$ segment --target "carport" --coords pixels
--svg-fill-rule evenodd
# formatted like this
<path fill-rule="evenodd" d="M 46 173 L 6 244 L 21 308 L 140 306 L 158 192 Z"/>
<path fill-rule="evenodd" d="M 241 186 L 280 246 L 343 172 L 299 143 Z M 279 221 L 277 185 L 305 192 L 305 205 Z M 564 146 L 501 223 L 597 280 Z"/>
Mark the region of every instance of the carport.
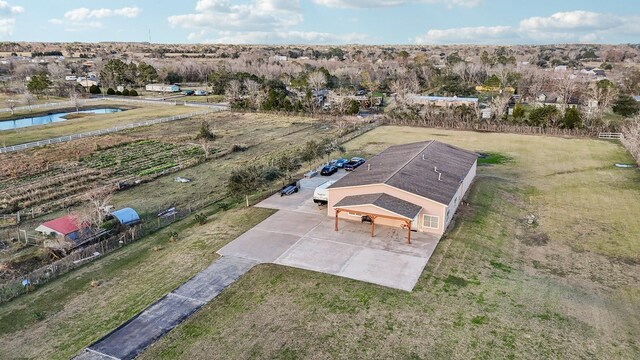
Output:
<path fill-rule="evenodd" d="M 381 218 L 403 222 L 407 229 L 407 243 L 411 245 L 411 229 L 413 220 L 420 212 L 423 209 L 419 206 L 384 193 L 376 193 L 360 195 L 348 196 L 339 201 L 334 207 L 335 211 L 335 231 L 339 231 L 339 213 L 344 212 L 352 214 L 369 217 L 371 220 L 371 237 L 374 237 L 376 219 Z"/>

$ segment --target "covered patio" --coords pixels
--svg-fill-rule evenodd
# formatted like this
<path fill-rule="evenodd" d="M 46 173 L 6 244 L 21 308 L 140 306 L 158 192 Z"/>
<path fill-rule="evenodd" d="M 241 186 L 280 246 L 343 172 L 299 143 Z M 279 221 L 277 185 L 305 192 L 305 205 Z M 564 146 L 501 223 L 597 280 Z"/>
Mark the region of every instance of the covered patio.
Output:
<path fill-rule="evenodd" d="M 385 219 L 391 221 L 385 221 L 387 224 L 395 222 L 403 223 L 400 227 L 407 230 L 407 244 L 411 244 L 411 231 L 413 222 L 423 208 L 419 206 L 384 193 L 375 193 L 360 195 L 348 196 L 339 201 L 334 207 L 335 213 L 335 231 L 339 231 L 339 218 L 340 214 L 345 212 L 351 215 L 361 216 L 359 218 L 367 217 L 371 224 L 370 229 L 371 237 L 375 237 L 375 224 L 378 219 Z"/>

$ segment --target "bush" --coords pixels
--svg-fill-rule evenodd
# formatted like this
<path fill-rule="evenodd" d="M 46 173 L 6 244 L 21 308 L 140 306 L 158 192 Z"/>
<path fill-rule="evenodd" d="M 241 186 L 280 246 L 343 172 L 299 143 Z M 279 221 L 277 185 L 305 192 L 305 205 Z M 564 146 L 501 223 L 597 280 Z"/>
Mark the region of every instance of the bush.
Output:
<path fill-rule="evenodd" d="M 89 89 L 90 94 L 101 94 L 102 92 L 100 87 L 96 85 L 91 85 Z"/>
<path fill-rule="evenodd" d="M 514 109 L 513 112 L 513 117 L 516 119 L 523 119 L 525 116 L 525 111 L 524 107 L 520 104 L 517 104 Z"/>
<path fill-rule="evenodd" d="M 108 88 L 107 93 L 107 95 L 116 95 L 116 93 L 114 89 L 112 88 Z"/>
<path fill-rule="evenodd" d="M 559 115 L 558 109 L 554 106 L 545 106 L 534 109 L 530 112 L 528 118 L 527 123 L 532 126 L 539 126 L 546 127 L 549 123 L 553 123 Z"/>
<path fill-rule="evenodd" d="M 263 170 L 262 175 L 262 179 L 267 182 L 272 182 L 284 176 L 283 172 L 277 167 L 268 167 Z"/>
<path fill-rule="evenodd" d="M 566 110 L 566 111 L 561 124 L 561 128 L 569 129 L 582 128 L 583 124 L 580 112 L 575 108 L 570 108 Z"/>
<path fill-rule="evenodd" d="M 199 213 L 194 216 L 195 220 L 197 221 L 199 225 L 203 225 L 206 224 L 207 220 L 207 216 L 203 214 Z"/>
<path fill-rule="evenodd" d="M 136 90 L 132 89 L 131 91 L 130 89 L 129 96 L 138 96 L 138 94 Z"/>
<path fill-rule="evenodd" d="M 345 112 L 348 115 L 354 115 L 358 113 L 359 111 L 359 105 L 358 101 L 351 99 L 352 100 L 348 100 L 348 103 Z"/>
<path fill-rule="evenodd" d="M 614 113 L 618 114 L 624 117 L 632 117 L 640 112 L 640 102 L 636 101 L 633 97 L 626 95 L 620 95 L 614 104 L 612 108 Z"/>
<path fill-rule="evenodd" d="M 128 96 L 130 95 L 130 91 L 128 89 L 124 89 L 122 92 L 123 97 L 124 96 Z"/>
<path fill-rule="evenodd" d="M 248 148 L 248 146 L 243 144 L 234 144 L 231 149 L 231 152 L 243 152 L 247 150 Z"/>
<path fill-rule="evenodd" d="M 200 129 L 198 135 L 197 134 L 196 139 L 203 139 L 210 140 L 212 141 L 216 139 L 216 135 L 211 131 L 209 123 L 205 121 L 202 121 Z"/>
<path fill-rule="evenodd" d="M 115 94 L 116 95 L 120 96 L 124 94 L 120 91 L 116 91 Z"/>

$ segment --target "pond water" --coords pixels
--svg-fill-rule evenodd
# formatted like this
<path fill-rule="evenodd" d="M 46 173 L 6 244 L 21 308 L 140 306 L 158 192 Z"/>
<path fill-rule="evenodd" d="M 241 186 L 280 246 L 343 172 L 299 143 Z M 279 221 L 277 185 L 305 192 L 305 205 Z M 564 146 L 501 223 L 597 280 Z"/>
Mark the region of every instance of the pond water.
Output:
<path fill-rule="evenodd" d="M 99 108 L 101 109 L 83 110 L 76 112 L 74 111 L 70 112 L 56 113 L 35 117 L 26 118 L 10 120 L 0 120 L 0 131 L 27 127 L 52 123 L 66 121 L 65 116 L 71 114 L 81 113 L 90 114 L 108 114 L 122 111 L 122 109 L 114 108 Z"/>

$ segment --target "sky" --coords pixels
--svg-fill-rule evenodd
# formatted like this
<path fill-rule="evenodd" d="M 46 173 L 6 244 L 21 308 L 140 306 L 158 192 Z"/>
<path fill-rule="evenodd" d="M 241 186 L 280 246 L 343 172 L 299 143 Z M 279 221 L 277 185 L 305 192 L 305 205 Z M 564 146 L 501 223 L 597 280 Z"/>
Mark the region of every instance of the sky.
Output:
<path fill-rule="evenodd" d="M 0 0 L 0 41 L 85 42 L 113 41 L 167 43 L 297 44 L 505 44 L 598 43 L 640 43 L 640 11 L 639 0 L 539 0 L 533 1 L 509 0 L 161 0 Z"/>

